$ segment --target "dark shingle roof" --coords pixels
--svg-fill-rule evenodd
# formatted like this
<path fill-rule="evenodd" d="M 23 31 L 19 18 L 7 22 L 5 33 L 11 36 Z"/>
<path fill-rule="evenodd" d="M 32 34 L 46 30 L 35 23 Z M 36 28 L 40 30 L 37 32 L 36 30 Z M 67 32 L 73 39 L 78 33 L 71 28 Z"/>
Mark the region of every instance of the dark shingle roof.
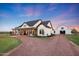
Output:
<path fill-rule="evenodd" d="M 19 27 L 15 27 L 14 29 L 19 29 Z"/>
<path fill-rule="evenodd" d="M 37 19 L 39 20 L 34 20 L 26 22 L 25 21 L 22 25 L 18 26 L 21 27 L 24 23 L 28 25 L 29 26 L 33 26 L 40 20 L 42 19 Z"/>
<path fill-rule="evenodd" d="M 29 21 L 27 22 L 23 22 L 30 26 L 34 26 L 38 21 L 42 19 L 40 19 L 38 20 Z"/>
<path fill-rule="evenodd" d="M 43 21 L 42 24 L 46 27 L 50 27 L 46 25 L 51 21 Z"/>
<path fill-rule="evenodd" d="M 16 29 L 21 27 L 23 24 L 27 24 L 29 26 L 33 26 L 40 20 L 42 21 L 42 23 L 44 26 L 49 28 L 50 27 L 46 25 L 51 21 L 43 21 L 40 19 L 39 19 L 37 20 L 36 20 L 25 22 L 21 25 L 17 27 L 15 27 Z"/>

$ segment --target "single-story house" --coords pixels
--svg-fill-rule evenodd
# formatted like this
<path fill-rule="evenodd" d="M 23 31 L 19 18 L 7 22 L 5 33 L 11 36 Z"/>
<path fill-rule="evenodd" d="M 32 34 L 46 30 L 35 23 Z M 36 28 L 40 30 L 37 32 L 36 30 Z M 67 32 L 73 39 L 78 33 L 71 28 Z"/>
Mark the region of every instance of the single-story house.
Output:
<path fill-rule="evenodd" d="M 36 20 L 25 22 L 21 25 L 12 29 L 13 34 L 16 35 L 21 35 L 34 36 L 51 36 L 54 32 L 54 30 L 50 21 L 43 21 L 40 19 L 38 20 Z"/>

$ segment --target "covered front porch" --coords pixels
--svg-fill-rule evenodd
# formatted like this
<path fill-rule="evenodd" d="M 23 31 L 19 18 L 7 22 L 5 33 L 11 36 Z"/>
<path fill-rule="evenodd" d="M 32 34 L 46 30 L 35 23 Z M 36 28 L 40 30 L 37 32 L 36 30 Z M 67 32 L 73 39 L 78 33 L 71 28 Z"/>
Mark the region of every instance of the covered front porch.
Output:
<path fill-rule="evenodd" d="M 21 28 L 18 30 L 20 35 L 25 35 L 32 36 L 36 36 L 37 34 L 37 30 L 34 28 Z"/>

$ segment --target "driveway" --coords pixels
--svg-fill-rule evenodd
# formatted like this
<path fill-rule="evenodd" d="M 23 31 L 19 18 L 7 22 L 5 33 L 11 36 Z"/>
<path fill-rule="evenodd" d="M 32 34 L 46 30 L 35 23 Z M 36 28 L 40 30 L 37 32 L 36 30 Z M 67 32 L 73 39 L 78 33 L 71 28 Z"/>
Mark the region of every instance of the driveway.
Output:
<path fill-rule="evenodd" d="M 9 56 L 79 56 L 79 48 L 74 45 L 69 42 L 71 41 L 68 41 L 66 37 L 63 35 L 58 35 L 56 36 L 44 39 L 38 38 L 33 38 L 35 37 L 31 38 L 33 37 L 21 36 L 17 36 L 17 39 L 18 37 L 21 41 L 22 39 L 23 44 L 18 48 L 16 50 L 9 54 Z"/>

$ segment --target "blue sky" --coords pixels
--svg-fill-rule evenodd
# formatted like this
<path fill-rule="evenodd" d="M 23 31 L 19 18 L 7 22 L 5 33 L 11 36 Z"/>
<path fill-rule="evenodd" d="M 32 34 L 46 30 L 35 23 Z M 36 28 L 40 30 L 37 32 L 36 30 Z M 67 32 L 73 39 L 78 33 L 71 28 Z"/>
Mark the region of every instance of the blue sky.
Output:
<path fill-rule="evenodd" d="M 16 3 L 12 4 L 11 3 L 7 4 L 9 3 L 2 4 L 4 3 L 0 3 L 0 31 L 9 31 L 13 28 L 20 25 L 24 22 L 26 22 L 32 20 L 40 19 L 45 20 L 51 20 L 51 21 L 53 25 L 53 26 L 62 25 L 62 24 L 68 26 L 75 26 L 79 25 L 79 4 L 74 4 L 72 3 L 68 4 L 66 3 L 64 4 L 65 3 L 61 4 L 49 3 L 45 4 L 47 3 L 42 4 L 44 3 L 40 4 L 36 3 L 38 4 L 27 3 L 23 4 L 22 3 L 18 3 L 14 4 Z"/>

